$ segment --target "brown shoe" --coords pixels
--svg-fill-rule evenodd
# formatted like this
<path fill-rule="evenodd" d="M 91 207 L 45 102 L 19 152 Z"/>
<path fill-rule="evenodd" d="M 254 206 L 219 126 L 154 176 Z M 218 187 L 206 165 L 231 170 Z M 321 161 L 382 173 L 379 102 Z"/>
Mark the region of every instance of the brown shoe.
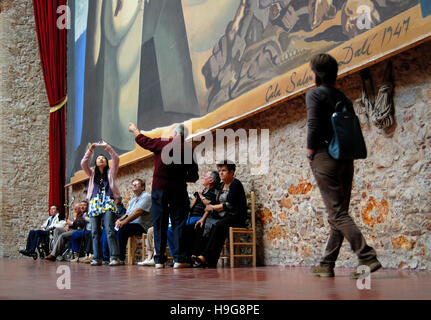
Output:
<path fill-rule="evenodd" d="M 54 256 L 50 254 L 51 255 L 46 256 L 45 258 L 46 260 L 53 261 L 53 262 L 56 261 L 56 256 Z"/>
<path fill-rule="evenodd" d="M 372 273 L 380 269 L 382 266 L 378 260 L 376 259 L 373 260 L 360 262 L 358 267 L 362 265 L 368 266 L 369 268 L 369 272 Z M 360 273 L 356 271 L 350 274 L 350 278 L 353 279 L 357 279 L 363 274 L 365 274 L 365 272 Z"/>
<path fill-rule="evenodd" d="M 310 274 L 314 276 L 323 277 L 334 277 L 334 268 L 331 267 L 326 265 L 317 265 L 319 266 L 312 267 L 310 270 Z"/>

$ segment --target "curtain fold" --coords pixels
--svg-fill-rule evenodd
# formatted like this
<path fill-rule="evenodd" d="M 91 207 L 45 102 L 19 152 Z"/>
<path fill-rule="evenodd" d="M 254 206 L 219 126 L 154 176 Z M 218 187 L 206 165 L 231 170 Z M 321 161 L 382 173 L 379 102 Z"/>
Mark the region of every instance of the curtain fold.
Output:
<path fill-rule="evenodd" d="M 55 112 L 50 112 L 49 131 L 49 173 L 50 177 L 49 190 L 49 205 L 57 205 L 62 213 L 64 212 L 65 192 L 64 188 L 65 184 L 65 154 L 66 149 L 65 142 L 65 107 L 59 108 L 54 108 L 66 100 L 66 86 L 67 58 L 66 47 L 67 30 L 57 28 L 57 20 L 60 16 L 56 13 L 59 6 L 66 5 L 66 0 L 33 0 L 33 4 L 37 37 L 39 46 L 39 51 L 46 89 L 50 109 Z"/>

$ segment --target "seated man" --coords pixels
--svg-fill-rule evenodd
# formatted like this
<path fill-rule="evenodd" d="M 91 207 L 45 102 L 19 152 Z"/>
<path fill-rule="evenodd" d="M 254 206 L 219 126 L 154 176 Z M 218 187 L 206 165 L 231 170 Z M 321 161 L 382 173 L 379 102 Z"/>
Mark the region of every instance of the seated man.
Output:
<path fill-rule="evenodd" d="M 216 171 L 209 171 L 202 177 L 202 181 L 204 188 L 201 192 L 196 192 L 190 206 L 191 207 L 187 221 L 183 230 L 183 234 L 185 249 L 188 258 L 191 258 L 191 256 L 199 254 L 202 249 L 201 247 L 202 243 L 199 239 L 201 239 L 204 228 L 204 219 L 202 219 L 207 205 L 213 205 L 217 204 L 216 200 L 220 181 L 219 173 Z M 167 237 L 169 248 L 171 252 L 174 252 L 174 245 L 172 227 L 169 225 Z M 195 226 L 198 221 L 202 221 L 196 229 Z"/>
<path fill-rule="evenodd" d="M 65 248 L 67 242 L 71 241 L 73 233 L 79 229 L 83 229 L 85 225 L 85 220 L 82 215 L 80 203 L 76 203 L 74 206 L 73 220 L 68 219 L 64 228 L 65 232 L 60 235 L 58 239 L 54 244 L 53 250 L 51 252 L 46 258 L 47 260 L 52 261 L 56 261 L 56 257 L 62 254 Z"/>
<path fill-rule="evenodd" d="M 88 262 L 92 260 L 91 253 L 92 255 L 92 247 L 91 228 L 90 219 L 88 215 L 88 202 L 84 199 L 80 204 L 81 213 L 85 221 L 85 226 L 82 230 L 78 230 L 72 234 L 72 250 L 74 253 L 75 258 L 69 262 L 84 262 L 88 259 Z M 81 261 L 79 256 L 84 252 L 85 256 Z"/>
<path fill-rule="evenodd" d="M 132 190 L 135 196 L 130 200 L 128 208 L 125 215 L 116 221 L 116 229 L 118 229 L 117 240 L 120 251 L 120 263 L 124 263 L 128 238 L 134 235 L 140 235 L 147 232 L 152 223 L 151 208 L 151 197 L 145 190 L 145 182 L 140 179 L 134 179 L 132 182 Z"/>
<path fill-rule="evenodd" d="M 64 227 L 66 222 L 65 221 L 65 215 L 59 213 L 59 210 L 57 206 L 54 205 L 50 207 L 49 215 L 51 216 L 41 225 L 41 230 L 31 230 L 28 235 L 26 249 L 18 251 L 22 254 L 26 256 L 33 256 L 36 254 L 35 251 L 40 242 L 44 239 L 48 239 L 49 235 L 49 231 L 55 228 Z"/>

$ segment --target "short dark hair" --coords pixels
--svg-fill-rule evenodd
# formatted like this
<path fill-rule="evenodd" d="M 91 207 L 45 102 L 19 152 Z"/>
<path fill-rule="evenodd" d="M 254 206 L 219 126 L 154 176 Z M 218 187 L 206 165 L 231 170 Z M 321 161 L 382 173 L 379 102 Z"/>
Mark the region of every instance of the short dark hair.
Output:
<path fill-rule="evenodd" d="M 210 176 L 214 181 L 213 183 L 214 187 L 218 188 L 218 187 L 220 183 L 220 177 L 218 171 L 214 170 L 212 171 L 210 171 Z"/>
<path fill-rule="evenodd" d="M 312 70 L 316 76 L 316 85 L 326 84 L 333 85 L 335 84 L 338 72 L 338 64 L 336 60 L 331 55 L 324 53 L 319 54 L 315 55 L 311 58 L 310 62 L 310 66 Z"/>
<path fill-rule="evenodd" d="M 226 166 L 229 172 L 230 171 L 234 171 L 236 170 L 236 166 L 235 163 L 227 159 L 223 160 L 216 164 L 218 169 L 221 167 Z"/>
<path fill-rule="evenodd" d="M 132 180 L 132 182 L 137 181 L 139 181 L 142 188 L 143 186 L 144 190 L 146 188 L 146 184 L 144 180 L 139 178 L 136 178 Z"/>
<path fill-rule="evenodd" d="M 80 203 L 86 203 L 88 206 L 88 201 L 86 200 L 81 200 Z"/>

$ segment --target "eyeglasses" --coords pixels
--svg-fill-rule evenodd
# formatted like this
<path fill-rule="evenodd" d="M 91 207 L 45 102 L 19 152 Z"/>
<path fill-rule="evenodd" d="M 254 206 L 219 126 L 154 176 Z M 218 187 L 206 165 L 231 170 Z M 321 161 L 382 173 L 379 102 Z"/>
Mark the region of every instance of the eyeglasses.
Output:
<path fill-rule="evenodd" d="M 138 182 L 134 182 L 133 181 L 132 186 L 138 186 L 141 184 Z"/>

